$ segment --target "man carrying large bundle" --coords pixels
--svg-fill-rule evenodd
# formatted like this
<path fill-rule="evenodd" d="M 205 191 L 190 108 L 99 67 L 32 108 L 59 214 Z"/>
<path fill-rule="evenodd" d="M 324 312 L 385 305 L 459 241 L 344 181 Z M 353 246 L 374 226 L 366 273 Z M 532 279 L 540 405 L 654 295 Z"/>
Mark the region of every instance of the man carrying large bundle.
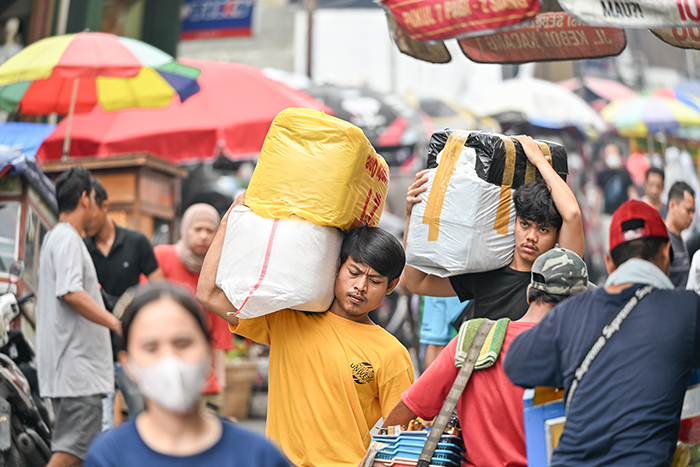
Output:
<path fill-rule="evenodd" d="M 556 245 L 574 252 L 582 257 L 584 250 L 584 237 L 580 209 L 573 193 L 552 167 L 535 141 L 530 136 L 514 136 L 521 144 L 529 162 L 538 170 L 542 178 L 518 188 L 514 195 L 515 210 L 517 215 L 514 229 L 515 247 L 513 258 L 509 265 L 496 270 L 445 277 L 428 274 L 407 264 L 405 275 L 408 288 L 415 294 L 435 296 L 458 296 L 462 301 L 473 299 L 475 308 L 468 318 L 484 318 L 497 319 L 505 317 L 515 320 L 522 318 L 528 308 L 525 292 L 530 281 L 530 271 L 536 258 Z M 407 221 L 404 239 L 408 238 L 408 229 L 412 207 L 423 200 L 420 195 L 428 189 L 424 185 L 428 180 L 427 171 L 420 171 L 407 192 Z"/>
<path fill-rule="evenodd" d="M 381 416 L 385 418 L 400 399 L 400 395 L 413 383 L 414 372 L 408 352 L 394 337 L 371 321 L 368 316 L 396 286 L 405 263 L 405 255 L 399 242 L 392 236 L 379 228 L 361 227 L 351 230 L 342 243 L 332 305 L 326 313 L 307 313 L 288 309 L 250 319 L 239 319 L 234 315 L 237 311 L 223 291 L 216 286 L 216 278 L 230 212 L 234 207 L 245 203 L 241 195 L 224 217 L 205 259 L 199 282 L 197 297 L 203 305 L 229 322 L 233 332 L 270 346 L 269 406 L 267 424 L 267 435 L 278 444 L 293 463 L 299 466 L 338 466 L 357 467 L 371 442 L 370 431 Z M 301 270 L 297 273 L 302 277 L 306 272 Z"/>

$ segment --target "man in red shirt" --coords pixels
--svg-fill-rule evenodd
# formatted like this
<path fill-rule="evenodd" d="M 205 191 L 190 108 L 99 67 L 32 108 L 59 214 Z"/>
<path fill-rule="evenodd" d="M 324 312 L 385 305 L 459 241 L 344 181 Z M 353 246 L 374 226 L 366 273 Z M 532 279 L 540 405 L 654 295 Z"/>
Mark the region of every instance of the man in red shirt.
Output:
<path fill-rule="evenodd" d="M 511 383 L 502 368 L 503 358 L 498 358 L 491 367 L 474 372 L 457 405 L 457 410 L 466 451 L 466 462 L 462 465 L 479 467 L 514 466 L 527 467 L 527 460 L 523 416 L 523 389 Z M 556 305 L 571 295 L 586 291 L 588 286 L 587 268 L 582 259 L 572 251 L 556 248 L 545 252 L 534 261 L 531 271 L 531 282 L 527 289 L 528 311 L 520 320 L 509 323 L 500 355 L 504 355 L 515 337 L 534 326 Z M 386 419 L 385 426 L 404 425 L 418 416 L 428 421 L 438 415 L 459 371 L 455 364 L 458 336 L 453 339 L 421 377 L 401 396 L 401 400 Z"/>

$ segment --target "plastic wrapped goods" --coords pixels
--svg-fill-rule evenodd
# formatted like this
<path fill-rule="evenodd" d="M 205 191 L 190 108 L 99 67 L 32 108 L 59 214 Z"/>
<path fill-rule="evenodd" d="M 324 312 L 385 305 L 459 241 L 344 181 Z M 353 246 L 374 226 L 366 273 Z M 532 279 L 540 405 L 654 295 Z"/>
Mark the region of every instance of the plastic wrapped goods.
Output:
<path fill-rule="evenodd" d="M 514 233 L 515 215 L 510 180 L 505 180 L 501 186 L 489 183 L 478 176 L 475 169 L 477 154 L 475 149 L 464 145 L 469 132 L 454 132 L 450 136 L 443 150 L 437 157 L 437 167 L 430 169 L 426 185 L 428 189 L 423 195 L 424 201 L 413 206 L 410 221 L 406 255 L 408 264 L 424 272 L 444 277 L 470 272 L 478 272 L 496 269 L 510 263 L 514 250 Z M 509 154 L 512 168 L 514 149 L 510 144 Z"/>
<path fill-rule="evenodd" d="M 230 213 L 216 281 L 217 286 L 223 290 L 229 300 L 238 311 L 236 315 L 241 318 L 253 318 L 288 308 L 307 312 L 322 312 L 330 309 L 334 296 L 334 286 L 343 234 L 336 228 L 319 226 L 297 217 L 285 219 L 269 219 L 261 217 L 245 206 L 238 206 Z"/>
<path fill-rule="evenodd" d="M 382 212 L 389 180 L 389 169 L 383 158 L 377 154 L 361 130 L 350 123 L 314 110 L 290 108 L 280 112 L 274 120 L 267 135 L 255 170 L 246 193 L 246 205 L 263 217 L 284 219 L 294 214 L 318 225 L 336 227 L 346 231 L 362 224 L 376 227 Z"/>
<path fill-rule="evenodd" d="M 481 132 L 472 132 L 465 141 L 465 146 L 475 149 L 476 158 L 474 168 L 477 175 L 483 180 L 496 185 L 502 185 L 504 178 L 504 169 L 506 168 L 508 140 L 515 146 L 515 163 L 513 167 L 512 188 L 516 189 L 540 176 L 533 165 L 529 162 L 519 142 L 514 139 L 504 135 Z M 567 154 L 563 146 L 552 142 L 536 140 L 545 155 L 552 157 L 552 166 L 562 179 L 566 181 L 568 170 Z M 437 167 L 436 157 L 442 151 L 449 136 L 454 130 L 446 129 L 433 134 L 430 141 L 428 157 L 428 169 Z"/>

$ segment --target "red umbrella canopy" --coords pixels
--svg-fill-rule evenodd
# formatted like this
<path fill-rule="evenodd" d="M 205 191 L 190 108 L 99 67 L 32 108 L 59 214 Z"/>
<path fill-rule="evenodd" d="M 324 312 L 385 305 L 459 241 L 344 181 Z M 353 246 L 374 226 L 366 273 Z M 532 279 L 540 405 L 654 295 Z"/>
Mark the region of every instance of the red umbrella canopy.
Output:
<path fill-rule="evenodd" d="M 260 151 L 271 122 L 278 113 L 286 108 L 297 107 L 331 111 L 320 102 L 302 92 L 265 76 L 260 70 L 245 65 L 197 60 L 185 60 L 181 62 L 201 69 L 201 74 L 198 80 L 202 90 L 183 103 L 175 101 L 165 108 L 155 109 L 133 109 L 107 113 L 97 106 L 91 113 L 77 114 L 73 117 L 70 153 L 72 157 L 88 156 L 107 157 L 118 154 L 146 152 L 178 164 L 196 161 L 211 161 L 221 153 L 233 160 L 255 157 Z M 45 141 L 37 153 L 37 159 L 41 162 L 61 159 L 66 123 L 65 119 Z"/>

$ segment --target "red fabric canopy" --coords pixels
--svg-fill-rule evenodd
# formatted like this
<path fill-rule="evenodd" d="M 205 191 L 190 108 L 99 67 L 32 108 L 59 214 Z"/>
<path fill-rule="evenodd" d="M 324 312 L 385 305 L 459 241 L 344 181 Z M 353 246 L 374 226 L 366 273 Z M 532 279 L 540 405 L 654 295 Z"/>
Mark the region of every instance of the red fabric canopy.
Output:
<path fill-rule="evenodd" d="M 304 93 L 267 77 L 258 69 L 239 64 L 192 60 L 181 60 L 186 64 L 200 68 L 202 72 L 198 80 L 202 90 L 183 103 L 174 100 L 168 107 L 157 109 L 134 109 L 108 113 L 97 106 L 92 112 L 74 115 L 71 133 L 71 145 L 69 155 L 73 157 L 88 156 L 107 157 L 118 154 L 146 152 L 174 163 L 213 160 L 220 152 L 232 159 L 242 159 L 256 156 L 260 151 L 271 122 L 281 110 L 291 107 L 307 108 L 332 112 L 326 106 Z M 40 162 L 60 160 L 67 121 L 63 120 L 41 146 L 36 157 Z"/>

